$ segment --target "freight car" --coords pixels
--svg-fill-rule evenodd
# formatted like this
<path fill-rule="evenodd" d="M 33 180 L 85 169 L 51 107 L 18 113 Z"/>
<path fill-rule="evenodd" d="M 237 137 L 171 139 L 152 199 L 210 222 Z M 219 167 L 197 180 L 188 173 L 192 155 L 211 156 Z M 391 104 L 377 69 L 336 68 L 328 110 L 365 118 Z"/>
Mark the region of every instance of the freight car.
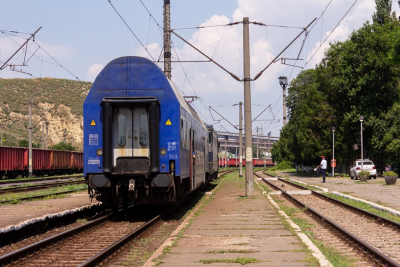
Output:
<path fill-rule="evenodd" d="M 218 138 L 212 127 L 207 128 L 196 112 L 185 100 L 171 82 L 153 62 L 141 57 L 129 56 L 115 59 L 106 65 L 96 78 L 83 105 L 84 121 L 84 175 L 88 183 L 90 196 L 94 197 L 115 210 L 121 205 L 125 208 L 130 202 L 146 205 L 172 205 L 183 200 L 187 194 L 195 190 L 217 176 L 217 160 Z"/>
<path fill-rule="evenodd" d="M 43 149 L 38 149 L 34 148 L 32 151 L 32 164 L 33 174 L 36 176 L 42 176 L 47 175 L 51 176 L 57 174 L 69 174 L 82 172 L 83 168 L 83 152 Z M 0 180 L 4 175 L 10 178 L 14 178 L 20 175 L 28 177 L 29 173 L 29 149 L 25 147 L 18 147 L 0 146 Z"/>
<path fill-rule="evenodd" d="M 224 167 L 226 162 L 228 167 L 239 167 L 240 159 L 236 158 L 230 158 L 226 159 L 223 158 L 219 159 L 219 165 L 220 167 Z M 264 159 L 259 159 L 253 158 L 253 166 L 258 167 L 264 167 Z M 274 166 L 274 165 L 271 159 L 266 159 L 265 162 L 266 163 L 265 165 L 268 166 Z M 242 159 L 242 163 L 244 167 L 245 165 L 245 159 Z"/>

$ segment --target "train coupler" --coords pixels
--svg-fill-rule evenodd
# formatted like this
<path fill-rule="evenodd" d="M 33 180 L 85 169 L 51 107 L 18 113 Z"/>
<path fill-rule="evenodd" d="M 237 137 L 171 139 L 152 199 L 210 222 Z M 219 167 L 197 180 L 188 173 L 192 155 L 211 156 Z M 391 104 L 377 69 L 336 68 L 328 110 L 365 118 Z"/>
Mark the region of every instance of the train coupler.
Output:
<path fill-rule="evenodd" d="M 128 191 L 132 191 L 131 192 L 135 190 L 135 180 L 134 179 L 130 179 L 129 182 L 129 183 Z"/>

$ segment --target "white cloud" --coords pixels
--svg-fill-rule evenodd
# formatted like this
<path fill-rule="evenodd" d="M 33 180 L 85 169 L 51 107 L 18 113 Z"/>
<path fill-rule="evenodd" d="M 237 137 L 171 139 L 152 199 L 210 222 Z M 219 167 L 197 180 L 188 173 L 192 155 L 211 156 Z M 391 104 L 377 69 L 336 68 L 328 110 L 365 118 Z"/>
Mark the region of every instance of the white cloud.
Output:
<path fill-rule="evenodd" d="M 103 65 L 99 63 L 94 63 L 96 64 L 92 64 L 88 69 L 86 76 L 86 81 L 88 81 L 93 82 L 97 76 L 101 71 L 104 67 Z"/>
<path fill-rule="evenodd" d="M 320 15 L 330 0 L 307 0 L 301 1 L 283 0 L 278 3 L 272 0 L 237 0 L 238 6 L 229 19 L 229 14 L 211 16 L 200 26 L 213 25 L 219 25 L 243 20 L 243 17 L 249 17 L 250 21 L 256 21 L 271 25 L 283 25 L 299 27 L 304 27 Z M 243 79 L 243 26 L 239 24 L 234 26 L 206 28 L 199 29 L 190 35 L 183 31 L 177 32 L 192 44 L 211 57 L 228 70 Z M 216 106 L 233 104 L 243 100 L 243 83 L 237 81 L 213 63 L 183 63 L 185 71 L 198 95 L 203 98 L 207 106 Z M 300 33 L 301 29 L 263 27 L 251 24 L 250 31 L 251 79 L 270 63 L 272 58 L 274 58 Z M 257 81 L 251 83 L 252 97 L 252 104 L 266 105 L 261 107 L 253 107 L 252 116 L 256 116 L 269 104 L 273 104 L 276 118 L 282 118 L 282 91 L 278 82 L 278 77 L 283 75 L 294 78 L 301 69 L 281 64 L 279 60 L 270 66 Z M 370 19 L 375 7 L 374 0 L 362 0 L 357 3 L 325 43 L 318 51 L 306 68 L 311 68 L 322 59 L 324 52 L 329 46 L 329 42 L 342 41 L 348 38 L 350 33 L 360 27 L 366 20 Z M 332 2 L 321 20 L 316 24 L 302 50 L 301 59 L 307 59 L 313 54 L 322 41 L 326 38 L 350 7 L 352 3 L 345 0 L 338 0 Z M 172 79 L 188 96 L 194 94 L 179 64 L 173 64 Z M 206 60 L 206 58 L 185 43 L 176 49 L 181 60 Z M 289 58 L 297 58 L 304 38 L 304 34 L 280 57 Z M 233 122 L 237 122 L 237 110 L 229 111 L 221 108 L 221 113 Z M 278 135 L 283 120 L 269 126 L 268 131 L 274 128 L 273 135 Z M 211 118 L 199 102 L 195 100 L 194 104 L 199 111 L 202 107 L 205 116 L 212 122 Z M 304 65 L 305 60 L 296 62 L 297 65 Z M 287 61 L 287 64 L 295 64 L 294 61 Z M 173 40 L 178 40 L 175 36 L 171 36 Z M 268 119 L 273 118 L 270 113 Z"/>

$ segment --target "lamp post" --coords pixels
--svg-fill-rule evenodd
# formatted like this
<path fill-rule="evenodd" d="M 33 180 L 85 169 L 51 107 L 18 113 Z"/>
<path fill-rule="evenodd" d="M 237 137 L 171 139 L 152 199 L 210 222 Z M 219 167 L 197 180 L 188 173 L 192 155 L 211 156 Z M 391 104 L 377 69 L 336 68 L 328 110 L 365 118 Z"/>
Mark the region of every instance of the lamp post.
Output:
<path fill-rule="evenodd" d="M 363 126 L 364 116 L 360 115 L 362 116 L 359 116 L 359 119 L 361 123 L 361 171 L 363 171 Z"/>
<path fill-rule="evenodd" d="M 334 137 L 335 129 L 337 128 L 333 127 L 330 129 L 332 129 L 333 137 L 333 148 L 332 152 L 333 150 L 332 161 L 332 177 L 334 177 L 335 160 L 334 153 Z"/>
<path fill-rule="evenodd" d="M 283 88 L 283 126 L 287 125 L 286 124 L 286 88 L 288 84 L 288 81 L 286 76 L 282 76 L 278 77 L 278 78 L 280 86 Z"/>

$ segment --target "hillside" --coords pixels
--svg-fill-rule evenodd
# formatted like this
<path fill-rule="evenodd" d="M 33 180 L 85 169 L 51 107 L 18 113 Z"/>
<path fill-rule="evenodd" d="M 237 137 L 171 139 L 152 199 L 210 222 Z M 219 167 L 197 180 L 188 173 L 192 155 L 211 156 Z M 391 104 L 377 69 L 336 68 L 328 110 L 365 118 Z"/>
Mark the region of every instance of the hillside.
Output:
<path fill-rule="evenodd" d="M 83 110 L 82 106 L 85 98 L 91 87 L 92 83 L 88 82 L 80 82 L 72 80 L 47 78 L 39 79 L 0 79 L 0 130 L 3 134 L 3 140 L 6 145 L 17 145 L 19 140 L 24 139 L 28 139 L 28 102 L 32 101 L 32 117 L 33 135 L 33 142 L 41 144 L 42 136 L 42 125 L 45 121 L 49 122 L 48 130 L 49 132 L 49 138 L 48 145 L 50 146 L 59 142 L 66 136 L 67 141 L 82 150 L 82 121 Z"/>

